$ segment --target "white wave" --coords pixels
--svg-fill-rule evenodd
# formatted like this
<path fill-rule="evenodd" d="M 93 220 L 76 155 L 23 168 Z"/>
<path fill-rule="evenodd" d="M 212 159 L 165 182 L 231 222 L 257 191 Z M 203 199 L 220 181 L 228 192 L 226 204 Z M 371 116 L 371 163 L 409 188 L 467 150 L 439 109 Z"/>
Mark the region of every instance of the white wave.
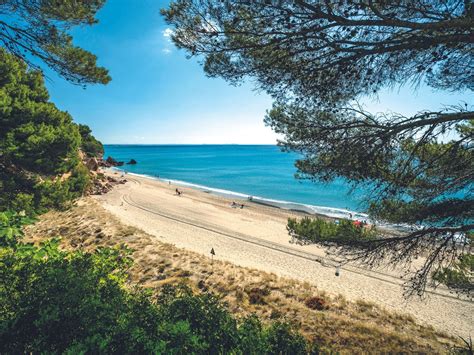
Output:
<path fill-rule="evenodd" d="M 351 210 L 333 207 L 313 205 L 283 200 L 272 199 L 259 196 L 251 195 L 224 189 L 216 188 L 174 179 L 169 179 L 159 176 L 155 176 L 144 174 L 133 173 L 116 167 L 110 169 L 134 176 L 171 183 L 175 185 L 192 188 L 209 193 L 232 199 L 245 200 L 251 200 L 253 202 L 287 210 L 292 210 L 304 212 L 312 215 L 316 214 L 338 219 L 345 219 L 369 221 L 373 224 L 390 229 L 393 229 L 404 232 L 424 228 L 419 225 L 399 224 L 395 224 L 382 221 L 377 221 L 371 220 L 368 214 Z"/>
<path fill-rule="evenodd" d="M 259 196 L 251 195 L 229 190 L 211 187 L 207 186 L 174 179 L 168 179 L 164 177 L 133 173 L 128 172 L 129 175 L 143 177 L 150 179 L 169 182 L 175 185 L 197 189 L 204 192 L 216 194 L 227 198 L 243 200 L 251 200 L 254 202 L 267 205 L 278 208 L 289 210 L 295 210 L 305 212 L 309 214 L 318 214 L 334 218 L 340 218 L 358 220 L 368 220 L 369 216 L 364 213 L 339 208 L 313 205 L 294 202 L 290 201 L 273 199 Z M 122 169 L 114 168 L 114 170 L 123 171 Z"/>

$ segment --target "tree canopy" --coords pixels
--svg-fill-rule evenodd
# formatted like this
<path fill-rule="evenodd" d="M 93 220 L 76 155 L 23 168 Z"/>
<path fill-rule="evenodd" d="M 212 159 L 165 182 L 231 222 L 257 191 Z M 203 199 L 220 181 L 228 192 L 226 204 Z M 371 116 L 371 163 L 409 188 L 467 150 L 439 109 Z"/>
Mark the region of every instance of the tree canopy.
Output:
<path fill-rule="evenodd" d="M 203 56 L 204 71 L 210 76 L 220 76 L 236 84 L 247 78 L 254 78 L 258 88 L 267 92 L 276 100 L 264 121 L 284 137 L 279 143 L 284 149 L 300 152 L 303 157 L 296 162 L 299 178 L 328 181 L 341 176 L 355 186 L 363 185 L 372 192 L 367 197 L 367 208 L 373 219 L 412 225 L 414 229 L 399 236 L 381 236 L 375 240 L 334 238 L 315 241 L 335 248 L 339 255 L 373 264 L 388 260 L 393 263 L 408 263 L 422 254 L 426 256 L 424 265 L 412 275 L 409 291 L 422 294 L 428 281 L 435 282 L 431 276 L 457 266 L 459 262 L 472 253 L 471 245 L 474 226 L 474 199 L 473 195 L 474 161 L 473 145 L 474 117 L 470 103 L 454 102 L 449 106 L 416 112 L 410 117 L 390 112 L 377 114 L 368 112 L 358 103 L 364 97 L 377 95 L 380 89 L 397 85 L 428 86 L 438 90 L 471 92 L 474 87 L 474 6 L 471 1 L 421 0 L 373 1 L 369 0 L 345 1 L 294 0 L 289 2 L 178 0 L 162 11 L 168 23 L 174 26 L 173 41 L 190 54 Z"/>
<path fill-rule="evenodd" d="M 81 137 L 81 149 L 87 156 L 92 157 L 102 157 L 104 153 L 104 148 L 101 142 L 96 139 L 92 134 L 92 130 L 88 126 L 83 124 L 79 124 L 78 126 Z"/>
<path fill-rule="evenodd" d="M 40 69 L 40 62 L 48 66 L 66 79 L 76 84 L 100 83 L 105 84 L 109 82 L 110 78 L 106 69 L 102 67 L 98 67 L 96 63 L 97 59 L 95 55 L 73 44 L 73 39 L 69 32 L 74 26 L 92 25 L 98 22 L 95 16 L 97 12 L 104 4 L 105 0 L 5 0 L 0 2 L 0 45 L 10 53 L 24 60 L 31 68 Z"/>
<path fill-rule="evenodd" d="M 0 210 L 6 209 L 25 210 L 29 212 L 42 207 L 60 207 L 69 200 L 82 194 L 88 185 L 88 172 L 80 160 L 79 151 L 84 142 L 96 141 L 89 132 L 84 132 L 85 126 L 82 130 L 85 140 L 81 138 L 81 129 L 72 121 L 72 117 L 66 112 L 60 110 L 50 101 L 41 72 L 28 69 L 26 63 L 0 48 Z"/>

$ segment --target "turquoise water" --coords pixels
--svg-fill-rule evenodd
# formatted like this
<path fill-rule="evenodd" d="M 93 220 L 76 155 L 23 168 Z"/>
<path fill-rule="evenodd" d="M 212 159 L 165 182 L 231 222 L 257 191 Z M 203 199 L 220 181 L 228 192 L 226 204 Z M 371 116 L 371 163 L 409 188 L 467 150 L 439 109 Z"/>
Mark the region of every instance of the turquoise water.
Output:
<path fill-rule="evenodd" d="M 341 180 L 327 184 L 296 180 L 294 176 L 296 169 L 293 163 L 298 156 L 294 153 L 281 152 L 277 146 L 263 145 L 105 145 L 105 157 L 112 156 L 117 160 L 126 162 L 133 158 L 138 161 L 138 165 L 123 165 L 123 169 L 131 173 L 140 174 L 184 184 L 198 184 L 202 189 L 242 198 L 250 195 L 262 201 L 269 201 L 282 207 L 293 208 L 304 206 L 312 211 L 337 216 L 347 216 L 349 211 L 364 212 L 363 191 L 356 191 L 349 196 L 349 185 Z"/>

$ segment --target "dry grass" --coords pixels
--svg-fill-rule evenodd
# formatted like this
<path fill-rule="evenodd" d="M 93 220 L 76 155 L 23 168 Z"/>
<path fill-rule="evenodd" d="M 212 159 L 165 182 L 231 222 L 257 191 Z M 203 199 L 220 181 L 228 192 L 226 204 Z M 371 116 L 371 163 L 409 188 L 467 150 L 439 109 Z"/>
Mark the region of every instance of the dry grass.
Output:
<path fill-rule="evenodd" d="M 158 290 L 163 284 L 178 283 L 186 283 L 195 290 L 210 291 L 218 295 L 227 304 L 230 311 L 241 317 L 256 312 L 263 320 L 284 319 L 297 324 L 305 336 L 321 345 L 325 349 L 345 353 L 384 353 L 391 352 L 446 353 L 449 346 L 458 341 L 454 338 L 436 331 L 431 327 L 422 326 L 416 323 L 412 317 L 387 311 L 374 304 L 363 301 L 349 302 L 342 296 L 329 296 L 311 284 L 283 278 L 261 271 L 240 267 L 227 262 L 219 261 L 211 262 L 210 258 L 166 244 L 136 228 L 124 225 L 92 199 L 88 198 L 79 201 L 77 206 L 66 212 L 50 212 L 42 216 L 36 224 L 27 228 L 27 240 L 37 242 L 42 239 L 61 236 L 65 248 L 82 248 L 86 250 L 92 250 L 98 246 L 111 246 L 121 243 L 125 243 L 134 250 L 135 265 L 130 272 L 130 282 Z M 314 303 L 321 303 L 325 306 L 319 310 Z"/>

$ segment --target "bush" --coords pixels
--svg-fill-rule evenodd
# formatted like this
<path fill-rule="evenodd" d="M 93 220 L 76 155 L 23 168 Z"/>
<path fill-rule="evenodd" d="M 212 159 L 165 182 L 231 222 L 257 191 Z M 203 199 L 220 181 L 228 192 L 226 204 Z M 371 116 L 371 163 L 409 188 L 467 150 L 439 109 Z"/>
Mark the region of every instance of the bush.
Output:
<path fill-rule="evenodd" d="M 69 177 L 63 180 L 57 178 L 53 180 L 48 180 L 42 181 L 35 185 L 35 209 L 39 212 L 43 212 L 49 209 L 63 209 L 68 207 L 73 200 L 83 195 L 90 183 L 89 171 L 81 162 L 73 168 Z"/>
<path fill-rule="evenodd" d="M 269 326 L 263 326 L 256 316 L 250 316 L 239 323 L 211 293 L 194 294 L 187 286 L 165 286 L 158 297 L 152 297 L 150 290 L 128 287 L 127 282 L 129 276 L 127 271 L 132 266 L 131 251 L 123 245 L 112 248 L 99 248 L 93 253 L 78 251 L 64 251 L 59 248 L 59 239 L 52 239 L 37 246 L 21 243 L 22 226 L 33 221 L 23 215 L 9 211 L 0 214 L 0 353 L 186 353 L 207 354 L 211 353 L 274 354 L 306 354 L 307 342 L 288 324 L 279 322 Z M 262 290 L 267 295 L 269 290 Z"/>
<path fill-rule="evenodd" d="M 87 156 L 92 157 L 102 157 L 104 153 L 104 148 L 101 142 L 96 139 L 92 134 L 91 130 L 88 126 L 83 124 L 78 125 L 81 138 L 81 149 Z"/>
<path fill-rule="evenodd" d="M 433 274 L 433 281 L 442 283 L 455 292 L 470 294 L 474 291 L 474 278 L 473 274 L 474 270 L 474 254 L 465 254 L 460 256 L 457 262 L 450 268 L 442 268 Z"/>
<path fill-rule="evenodd" d="M 288 324 L 276 323 L 268 327 L 262 325 L 256 317 L 252 316 L 239 323 L 213 295 L 206 293 L 195 295 L 185 286 L 173 287 L 167 285 L 156 299 L 147 290 L 127 287 L 127 270 L 131 265 L 130 252 L 126 247 L 102 248 L 93 253 L 63 251 L 59 249 L 59 239 L 48 241 L 39 246 L 17 243 L 2 244 L 0 251 L 0 325 L 0 353 L 196 353 L 201 354 L 220 353 L 306 354 L 306 341 Z"/>
<path fill-rule="evenodd" d="M 248 293 L 249 299 L 249 303 L 252 304 L 259 304 L 261 305 L 266 304 L 265 297 L 269 295 L 270 291 L 268 289 L 264 288 L 265 289 L 259 288 L 252 288 Z"/>
<path fill-rule="evenodd" d="M 22 237 L 23 235 L 22 225 L 23 226 L 30 223 L 34 220 L 30 218 L 12 211 L 6 211 L 4 212 L 0 212 L 0 248 L 5 247 L 14 247 Z"/>
<path fill-rule="evenodd" d="M 310 297 L 305 300 L 305 305 L 309 308 L 315 310 L 325 310 L 329 308 L 327 303 L 324 299 L 320 297 L 314 296 L 315 297 Z"/>
<path fill-rule="evenodd" d="M 355 225 L 351 220 L 341 220 L 337 223 L 333 221 L 329 221 L 319 218 L 311 218 L 305 217 L 299 221 L 293 217 L 288 219 L 287 229 L 292 237 L 305 242 L 324 243 L 331 243 L 339 241 L 362 240 L 368 240 L 376 237 L 376 230 L 374 227 L 366 228 L 360 225 Z"/>
<path fill-rule="evenodd" d="M 302 354 L 306 353 L 307 344 L 304 338 L 293 330 L 288 323 L 276 322 L 270 326 L 270 328 L 265 332 L 266 342 L 266 354 L 286 354 L 290 355 L 295 354 Z"/>
<path fill-rule="evenodd" d="M 34 199 L 34 195 L 32 194 L 25 193 L 19 192 L 13 199 L 10 206 L 12 210 L 20 212 L 21 211 L 28 215 L 33 215 L 35 211 Z"/>
<path fill-rule="evenodd" d="M 309 350 L 307 342 L 290 324 L 282 322 L 275 322 L 267 328 L 263 327 L 260 321 L 255 315 L 251 315 L 243 320 L 238 330 L 238 336 L 239 342 L 238 349 L 238 353 L 247 354 L 307 354 Z"/>

